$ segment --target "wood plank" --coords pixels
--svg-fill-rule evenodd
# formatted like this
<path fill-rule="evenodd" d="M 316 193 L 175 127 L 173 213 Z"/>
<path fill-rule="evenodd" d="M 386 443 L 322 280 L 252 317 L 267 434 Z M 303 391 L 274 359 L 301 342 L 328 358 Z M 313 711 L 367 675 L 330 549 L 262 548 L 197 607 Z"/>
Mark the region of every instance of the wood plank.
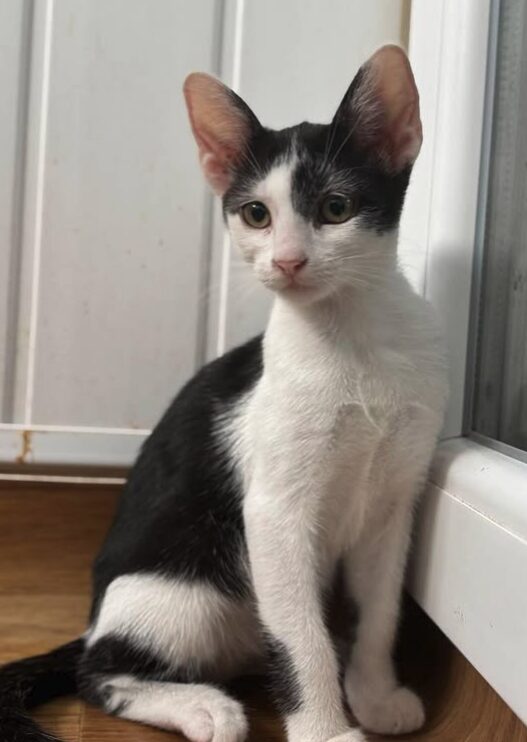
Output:
<path fill-rule="evenodd" d="M 17 658 L 45 652 L 78 636 L 85 630 L 90 602 L 89 594 L 69 595 L 48 594 L 37 595 L 0 595 L 0 663 L 11 661 Z"/>
<path fill-rule="evenodd" d="M 0 595 L 26 594 L 83 595 L 89 593 L 91 564 L 93 556 L 102 540 L 115 507 L 118 488 L 70 487 L 46 487 L 31 486 L 12 488 L 5 482 L 0 482 L 0 564 L 5 565 L 0 571 Z"/>
<path fill-rule="evenodd" d="M 46 731 L 53 733 L 65 742 L 82 742 L 81 730 L 84 713 L 84 704 L 79 700 L 72 698 L 67 698 L 56 702 L 50 703 L 38 709 L 34 716 Z"/>

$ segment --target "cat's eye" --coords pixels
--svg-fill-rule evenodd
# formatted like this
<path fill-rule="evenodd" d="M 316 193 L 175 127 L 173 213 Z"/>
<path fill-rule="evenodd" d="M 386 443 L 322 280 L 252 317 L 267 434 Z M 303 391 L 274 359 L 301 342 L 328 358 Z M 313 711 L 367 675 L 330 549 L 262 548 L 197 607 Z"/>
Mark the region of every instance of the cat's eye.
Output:
<path fill-rule="evenodd" d="M 262 229 L 270 225 L 271 219 L 269 211 L 263 203 L 258 201 L 254 201 L 246 204 L 241 208 L 241 215 L 245 222 L 250 226 L 257 229 Z"/>
<path fill-rule="evenodd" d="M 338 194 L 332 194 L 324 199 L 320 207 L 320 219 L 322 223 L 337 224 L 346 222 L 356 214 L 358 209 L 358 202 L 356 198 L 352 198 Z"/>

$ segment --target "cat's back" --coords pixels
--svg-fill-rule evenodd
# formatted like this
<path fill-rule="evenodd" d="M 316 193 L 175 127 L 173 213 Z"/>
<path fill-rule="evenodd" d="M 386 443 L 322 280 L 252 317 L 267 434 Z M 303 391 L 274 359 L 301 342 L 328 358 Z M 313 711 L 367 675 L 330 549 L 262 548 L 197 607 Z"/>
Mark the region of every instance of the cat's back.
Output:
<path fill-rule="evenodd" d="M 239 566 L 240 551 L 244 548 L 240 484 L 229 457 L 223 434 L 224 420 L 236 414 L 238 403 L 257 382 L 262 373 L 262 337 L 258 336 L 203 367 L 181 390 L 145 443 L 131 471 L 120 501 L 114 522 L 96 562 L 94 574 L 96 605 L 109 583 L 121 574 L 140 572 L 158 572 L 175 577 L 205 579 L 233 591 L 239 590 L 242 583 Z"/>

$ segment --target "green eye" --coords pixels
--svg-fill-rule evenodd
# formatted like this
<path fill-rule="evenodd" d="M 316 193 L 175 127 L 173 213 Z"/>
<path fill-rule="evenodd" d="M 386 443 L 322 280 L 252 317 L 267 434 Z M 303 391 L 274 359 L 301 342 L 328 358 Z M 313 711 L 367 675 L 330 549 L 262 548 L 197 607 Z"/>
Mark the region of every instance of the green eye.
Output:
<path fill-rule="evenodd" d="M 241 209 L 241 215 L 245 222 L 250 226 L 257 229 L 262 229 L 268 226 L 271 222 L 271 216 L 266 206 L 261 202 L 256 201 L 245 204 Z"/>
<path fill-rule="evenodd" d="M 320 219 L 322 223 L 338 224 L 346 222 L 357 213 L 358 207 L 358 202 L 356 198 L 351 198 L 337 194 L 332 194 L 325 198 L 320 207 Z"/>

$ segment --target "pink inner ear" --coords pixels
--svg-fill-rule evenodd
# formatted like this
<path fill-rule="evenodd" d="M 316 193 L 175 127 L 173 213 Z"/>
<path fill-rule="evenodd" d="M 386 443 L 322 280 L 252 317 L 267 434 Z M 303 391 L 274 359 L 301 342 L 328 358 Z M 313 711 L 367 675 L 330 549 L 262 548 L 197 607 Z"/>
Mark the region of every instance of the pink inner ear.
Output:
<path fill-rule="evenodd" d="M 389 45 L 382 48 L 374 54 L 369 63 L 370 69 L 370 82 L 373 94 L 380 99 L 384 121 L 378 134 L 378 146 L 391 169 L 398 171 L 409 165 L 413 164 L 419 153 L 422 141 L 422 130 L 419 111 L 419 98 L 411 68 L 405 53 L 398 47 Z"/>
<path fill-rule="evenodd" d="M 200 149 L 200 162 L 204 175 L 214 191 L 218 195 L 222 195 L 230 187 L 231 177 L 229 169 L 214 153 Z"/>
<path fill-rule="evenodd" d="M 193 127 L 196 140 L 198 144 L 199 152 L 199 158 L 203 173 L 216 194 L 221 195 L 228 189 L 231 179 L 231 168 L 232 164 L 235 159 L 235 155 L 229 145 L 214 137 L 207 134 L 206 129 L 197 130 Z"/>
<path fill-rule="evenodd" d="M 215 192 L 221 196 L 230 186 L 232 165 L 243 156 L 250 132 L 250 126 L 245 116 L 233 99 L 233 94 L 220 82 L 207 74 L 195 73 L 187 78 L 184 89 L 187 106 L 192 128 L 199 150 L 200 161 L 204 174 Z"/>
<path fill-rule="evenodd" d="M 417 103 L 410 103 L 400 114 L 398 118 L 390 124 L 392 133 L 390 149 L 393 167 L 396 171 L 400 171 L 405 167 L 414 163 L 419 153 L 422 142 L 422 131 L 418 105 Z"/>

